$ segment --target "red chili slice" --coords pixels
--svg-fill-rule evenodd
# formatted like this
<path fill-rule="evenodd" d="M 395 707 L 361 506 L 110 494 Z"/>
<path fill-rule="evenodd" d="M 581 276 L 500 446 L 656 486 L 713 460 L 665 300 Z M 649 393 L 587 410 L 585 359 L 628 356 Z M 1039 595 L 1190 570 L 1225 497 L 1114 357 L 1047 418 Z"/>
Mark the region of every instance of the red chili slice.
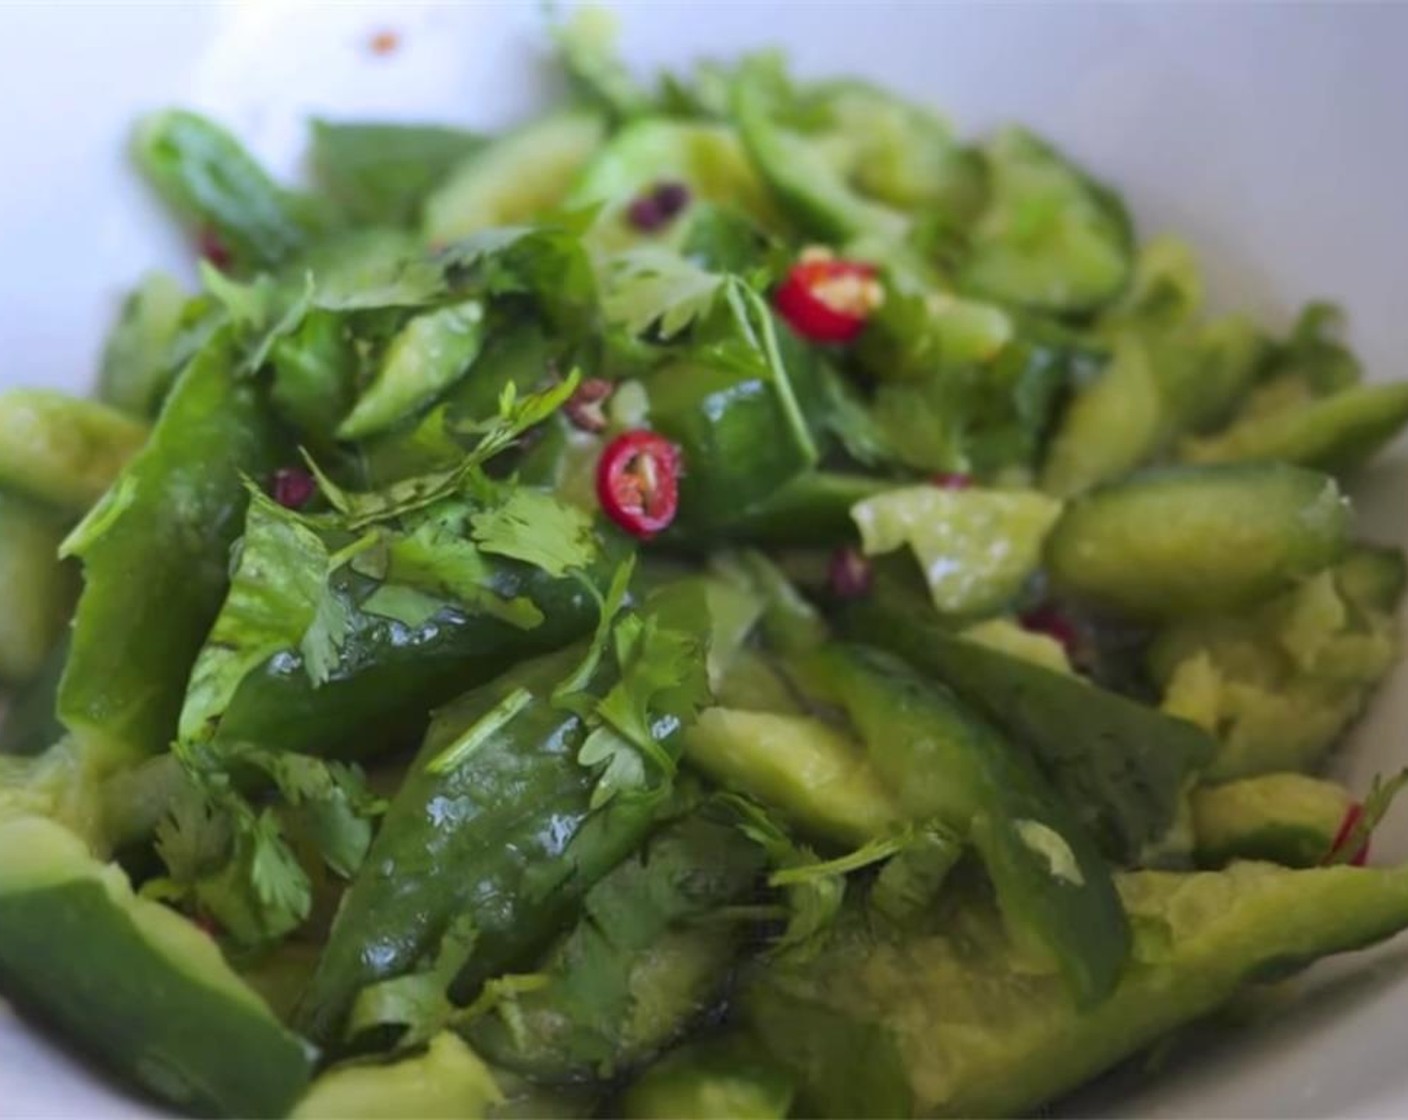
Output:
<path fill-rule="evenodd" d="M 1363 805 L 1357 801 L 1350 804 L 1346 810 L 1328 854 L 1326 860 L 1338 854 L 1349 841 L 1363 814 Z M 1371 841 L 1366 837 L 1362 844 L 1347 862 L 1352 866 L 1361 867 L 1367 863 Z"/>
<path fill-rule="evenodd" d="M 799 335 L 814 342 L 833 343 L 849 342 L 859 335 L 871 314 L 880 304 L 883 294 L 874 268 L 867 264 L 835 258 L 809 257 L 795 264 L 774 293 L 774 303 L 779 313 Z"/>
<path fill-rule="evenodd" d="M 681 462 L 678 448 L 659 434 L 645 430 L 632 430 L 619 435 L 605 447 L 598 464 L 596 482 L 597 495 L 603 510 L 622 529 L 638 538 L 647 539 L 666 529 L 675 517 L 678 506 L 678 484 Z"/>
<path fill-rule="evenodd" d="M 973 484 L 972 476 L 961 472 L 938 472 L 929 477 L 930 484 L 940 489 L 955 490 L 964 490 L 970 488 Z"/>

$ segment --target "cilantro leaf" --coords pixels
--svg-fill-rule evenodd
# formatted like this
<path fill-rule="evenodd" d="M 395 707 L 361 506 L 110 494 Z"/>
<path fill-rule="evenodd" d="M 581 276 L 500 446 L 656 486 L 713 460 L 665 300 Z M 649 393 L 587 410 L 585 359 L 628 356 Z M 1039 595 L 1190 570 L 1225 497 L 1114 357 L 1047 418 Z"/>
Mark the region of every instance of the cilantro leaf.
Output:
<path fill-rule="evenodd" d="M 244 535 L 225 602 L 194 665 L 178 725 L 180 738 L 187 741 L 211 737 L 242 680 L 275 653 L 301 644 L 321 609 L 330 555 L 321 538 L 294 513 L 281 507 L 252 485 Z"/>
<path fill-rule="evenodd" d="M 372 1029 L 389 1026 L 404 1028 L 394 1047 L 399 1051 L 425 1043 L 449 1023 L 456 1010 L 446 994 L 450 984 L 469 958 L 478 938 L 478 931 L 464 915 L 450 924 L 426 965 L 415 971 L 370 985 L 360 992 L 349 1015 L 345 1036 L 349 1041 Z"/>
<path fill-rule="evenodd" d="M 521 686 L 512 690 L 430 761 L 427 767 L 428 772 L 439 774 L 454 769 L 462 764 L 490 739 L 527 708 L 534 700 L 533 693 L 525 687 Z"/>
<path fill-rule="evenodd" d="M 592 520 L 587 513 L 544 492 L 518 487 L 511 491 L 506 501 L 472 515 L 470 521 L 474 541 L 483 551 L 518 559 L 536 566 L 555 577 L 561 577 L 570 569 L 586 569 L 595 558 L 597 551 L 592 532 Z"/>
<path fill-rule="evenodd" d="M 776 951 L 789 948 L 804 953 L 818 948 L 820 937 L 838 916 L 845 896 L 845 872 L 853 869 L 850 856 L 838 861 L 821 862 L 810 848 L 795 841 L 785 828 L 760 804 L 742 795 L 724 792 L 715 796 L 715 802 L 735 815 L 738 829 L 761 848 L 777 871 L 770 879 L 770 884 L 784 889 L 788 907 L 787 926 L 772 948 Z M 875 857 L 864 848 L 861 866 L 893 853 L 889 850 Z"/>
<path fill-rule="evenodd" d="M 647 246 L 622 252 L 608 259 L 604 267 L 602 305 L 608 327 L 620 327 L 633 337 L 642 335 L 654 326 L 661 340 L 673 339 L 710 312 L 715 306 L 730 277 L 705 270 L 678 254 L 661 248 Z"/>
<path fill-rule="evenodd" d="M 356 531 L 421 510 L 484 480 L 483 465 L 515 444 L 520 436 L 555 413 L 576 391 L 581 375 L 575 370 L 561 382 L 542 391 L 518 397 L 515 383 L 509 382 L 500 396 L 497 417 L 466 429 L 481 435 L 478 444 L 453 468 L 399 481 L 379 491 L 351 492 L 336 485 L 305 452 L 304 456 L 328 501 L 336 508 L 346 529 Z"/>
<path fill-rule="evenodd" d="M 648 779 L 642 749 L 633 741 L 626 738 L 611 727 L 600 726 L 589 734 L 579 751 L 578 762 L 585 767 L 604 766 L 591 796 L 590 807 L 596 809 L 606 804 L 619 792 L 646 789 Z M 658 761 L 658 754 L 652 753 L 652 758 Z"/>
<path fill-rule="evenodd" d="M 632 553 L 617 567 L 605 597 L 601 599 L 592 581 L 582 580 L 583 587 L 592 595 L 599 598 L 599 618 L 593 638 L 582 660 L 569 676 L 562 681 L 552 694 L 552 701 L 555 706 L 574 710 L 581 705 L 584 691 L 597 670 L 609 644 L 613 626 L 625 604 L 637 557 Z"/>

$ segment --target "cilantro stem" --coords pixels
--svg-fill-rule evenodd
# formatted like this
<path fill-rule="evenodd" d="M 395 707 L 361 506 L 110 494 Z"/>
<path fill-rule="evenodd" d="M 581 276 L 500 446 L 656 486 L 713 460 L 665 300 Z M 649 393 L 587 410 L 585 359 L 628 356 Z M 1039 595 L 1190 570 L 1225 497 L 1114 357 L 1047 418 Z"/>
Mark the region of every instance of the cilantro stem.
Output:
<path fill-rule="evenodd" d="M 460 765 L 485 744 L 489 739 L 520 714 L 533 700 L 533 694 L 525 687 L 520 686 L 508 694 L 430 762 L 427 768 L 431 773 L 444 773 Z"/>

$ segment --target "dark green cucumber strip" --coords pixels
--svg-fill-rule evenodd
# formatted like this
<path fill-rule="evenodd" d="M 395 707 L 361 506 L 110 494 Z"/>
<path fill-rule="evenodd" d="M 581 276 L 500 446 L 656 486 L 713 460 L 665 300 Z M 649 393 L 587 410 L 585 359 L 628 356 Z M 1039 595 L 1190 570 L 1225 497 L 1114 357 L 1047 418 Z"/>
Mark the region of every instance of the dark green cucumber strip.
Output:
<path fill-rule="evenodd" d="M 133 895 L 121 871 L 94 861 L 77 837 L 49 819 L 22 815 L 0 821 L 0 990 L 122 1077 L 182 1112 L 220 1116 L 281 1116 L 298 1099 L 310 1075 L 310 1048 L 281 1025 L 250 988 L 228 967 L 212 939 L 171 910 Z"/>

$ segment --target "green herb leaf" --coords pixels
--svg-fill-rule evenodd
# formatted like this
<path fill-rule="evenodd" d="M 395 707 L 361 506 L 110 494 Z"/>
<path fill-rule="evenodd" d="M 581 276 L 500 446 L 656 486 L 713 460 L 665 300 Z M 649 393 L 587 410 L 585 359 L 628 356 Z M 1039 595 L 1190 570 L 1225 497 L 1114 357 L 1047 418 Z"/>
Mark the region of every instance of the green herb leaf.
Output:
<path fill-rule="evenodd" d="M 555 577 L 561 577 L 570 569 L 586 569 L 596 557 L 597 551 L 592 532 L 592 519 L 585 512 L 545 492 L 516 487 L 510 491 L 506 501 L 470 516 L 473 538 L 482 551 L 514 558 L 534 565 Z"/>
<path fill-rule="evenodd" d="M 647 246 L 626 251 L 609 258 L 604 267 L 602 305 L 608 326 L 622 329 L 633 338 L 643 335 L 653 326 L 662 340 L 673 339 L 710 312 L 730 278 L 726 275 L 707 271 L 678 254 L 661 248 Z"/>
<path fill-rule="evenodd" d="M 426 768 L 433 773 L 444 773 L 462 764 L 490 739 L 499 732 L 534 701 L 534 695 L 525 687 L 520 686 L 509 693 L 431 761 Z"/>

